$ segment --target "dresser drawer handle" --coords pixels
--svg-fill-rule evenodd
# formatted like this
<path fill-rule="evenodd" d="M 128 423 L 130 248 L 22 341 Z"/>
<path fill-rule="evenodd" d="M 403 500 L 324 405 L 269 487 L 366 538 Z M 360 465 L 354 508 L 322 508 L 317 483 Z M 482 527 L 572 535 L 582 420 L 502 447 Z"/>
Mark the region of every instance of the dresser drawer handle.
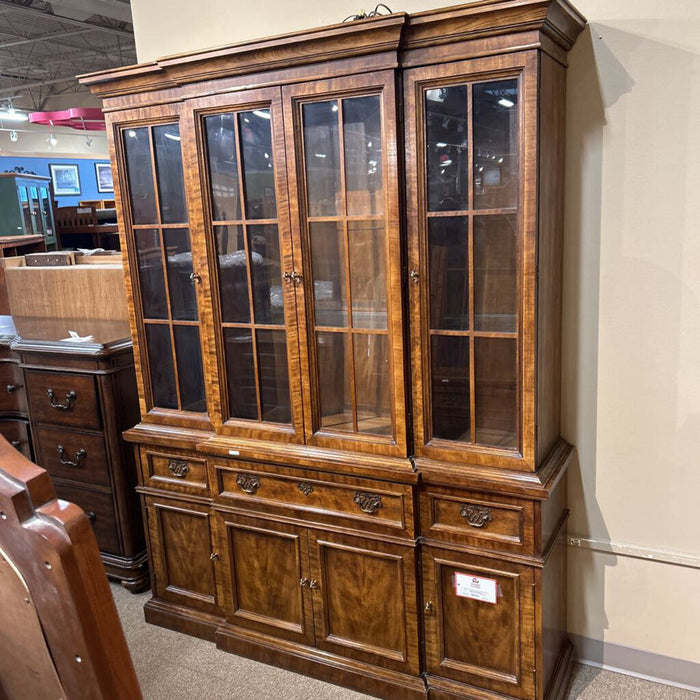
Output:
<path fill-rule="evenodd" d="M 251 494 L 255 494 L 260 486 L 260 478 L 254 475 L 250 475 L 239 473 L 236 478 L 236 482 L 245 493 Z"/>
<path fill-rule="evenodd" d="M 189 471 L 188 463 L 184 460 L 169 460 L 168 464 L 168 468 L 171 473 L 178 478 L 185 478 Z"/>
<path fill-rule="evenodd" d="M 354 495 L 354 501 L 360 508 L 364 512 L 368 514 L 373 514 L 378 510 L 383 507 L 382 499 L 380 495 L 370 493 L 366 492 L 356 491 Z"/>
<path fill-rule="evenodd" d="M 59 445 L 57 448 L 57 452 L 59 456 L 59 460 L 63 465 L 76 468 L 79 467 L 82 460 L 87 457 L 87 453 L 85 449 L 82 448 L 76 451 L 75 457 L 75 461 L 72 461 L 64 459 L 65 450 L 63 446 Z"/>
<path fill-rule="evenodd" d="M 67 410 L 71 408 L 72 404 L 76 401 L 77 397 L 76 392 L 72 390 L 66 393 L 65 398 L 65 403 L 56 403 L 54 400 L 55 394 L 52 388 L 47 388 L 47 394 L 51 407 L 61 410 Z"/>
<path fill-rule="evenodd" d="M 91 523 L 94 523 L 96 519 L 96 514 L 94 511 L 90 511 L 87 515 L 88 518 Z"/>
<path fill-rule="evenodd" d="M 6 388 L 7 393 L 11 394 L 16 392 L 21 386 L 22 385 L 8 384 Z"/>
<path fill-rule="evenodd" d="M 305 496 L 309 496 L 313 491 L 313 485 L 308 482 L 299 482 L 297 487 L 299 491 L 303 493 Z"/>
<path fill-rule="evenodd" d="M 489 507 L 473 504 L 463 504 L 460 509 L 460 514 L 470 526 L 478 528 L 484 527 L 487 523 L 492 521 L 491 509 Z"/>

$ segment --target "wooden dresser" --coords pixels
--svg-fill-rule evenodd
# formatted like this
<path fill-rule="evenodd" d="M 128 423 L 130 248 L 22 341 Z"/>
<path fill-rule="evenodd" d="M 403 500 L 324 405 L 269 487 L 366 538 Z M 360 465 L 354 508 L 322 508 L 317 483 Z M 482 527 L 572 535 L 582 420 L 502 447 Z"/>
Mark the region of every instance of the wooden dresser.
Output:
<path fill-rule="evenodd" d="M 388 698 L 553 700 L 564 696 L 574 655 L 566 634 L 566 472 L 575 450 L 559 436 L 561 292 L 566 55 L 585 21 L 565 0 L 489 0 L 412 15 L 395 14 L 175 57 L 83 77 L 83 83 L 104 100 L 132 324 L 142 421 L 125 434 L 136 445 L 154 592 L 144 609 L 148 621 L 211 640 L 224 649 Z"/>

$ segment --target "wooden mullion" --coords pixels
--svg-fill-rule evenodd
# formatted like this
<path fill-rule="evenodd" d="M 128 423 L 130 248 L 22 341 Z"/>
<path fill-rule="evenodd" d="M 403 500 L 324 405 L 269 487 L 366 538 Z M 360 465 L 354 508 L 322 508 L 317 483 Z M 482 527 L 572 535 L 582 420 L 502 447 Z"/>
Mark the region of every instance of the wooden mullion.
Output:
<path fill-rule="evenodd" d="M 429 329 L 429 335 L 434 336 L 450 336 L 467 337 L 471 336 L 475 337 L 492 338 L 517 339 L 519 333 L 515 332 L 482 331 L 455 330 L 442 329 Z"/>
<path fill-rule="evenodd" d="M 469 330 L 471 331 L 469 339 L 469 373 L 470 399 L 470 421 L 471 443 L 476 444 L 476 410 L 475 387 L 475 341 L 473 333 L 475 329 L 474 320 L 474 292 L 475 288 L 474 277 L 473 234 L 473 215 L 468 215 L 468 286 L 469 308 Z M 467 84 L 467 104 L 468 184 L 468 206 L 473 210 L 474 204 L 474 146 L 472 86 Z"/>
<path fill-rule="evenodd" d="M 169 223 L 161 225 L 165 228 L 172 229 L 188 229 L 190 225 L 187 223 Z M 161 224 L 136 224 L 131 227 L 135 230 L 152 228 Z M 159 216 L 160 219 L 160 213 Z"/>
<path fill-rule="evenodd" d="M 278 218 L 274 218 L 272 219 L 252 219 L 248 220 L 244 219 L 216 220 L 211 221 L 213 226 L 223 226 L 244 225 L 247 223 L 253 223 L 257 225 L 278 225 Z"/>

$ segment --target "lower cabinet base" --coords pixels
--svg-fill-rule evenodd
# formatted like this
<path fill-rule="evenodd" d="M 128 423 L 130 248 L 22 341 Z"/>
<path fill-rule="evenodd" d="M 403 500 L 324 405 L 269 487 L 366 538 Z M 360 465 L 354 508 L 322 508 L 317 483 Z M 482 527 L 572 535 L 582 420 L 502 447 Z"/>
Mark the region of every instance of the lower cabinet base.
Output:
<path fill-rule="evenodd" d="M 102 552 L 100 554 L 106 573 L 109 578 L 118 582 L 126 589 L 133 593 L 140 593 L 150 588 L 150 582 L 147 553 L 144 551 L 140 555 L 130 558 Z"/>
<path fill-rule="evenodd" d="M 150 598 L 144 606 L 144 614 L 146 622 L 209 641 L 214 642 L 216 631 L 224 620 L 217 616 L 154 598 Z"/>

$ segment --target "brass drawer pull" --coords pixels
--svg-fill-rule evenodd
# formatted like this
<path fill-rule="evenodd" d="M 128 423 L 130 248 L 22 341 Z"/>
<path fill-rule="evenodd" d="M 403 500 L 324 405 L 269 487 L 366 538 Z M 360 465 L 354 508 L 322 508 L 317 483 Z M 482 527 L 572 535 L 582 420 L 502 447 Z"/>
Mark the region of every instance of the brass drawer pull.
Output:
<path fill-rule="evenodd" d="M 6 387 L 6 389 L 7 393 L 11 394 L 17 391 L 17 389 L 21 387 L 21 385 L 9 384 Z"/>
<path fill-rule="evenodd" d="M 246 494 L 254 494 L 260 486 L 260 481 L 258 476 L 239 473 L 236 478 L 236 482 Z"/>
<path fill-rule="evenodd" d="M 308 482 L 299 482 L 297 488 L 301 492 L 306 496 L 310 495 L 313 491 L 313 485 Z"/>
<path fill-rule="evenodd" d="M 65 450 L 63 446 L 59 445 L 57 448 L 57 452 L 59 456 L 60 461 L 63 465 L 76 468 L 79 467 L 82 460 L 87 457 L 87 453 L 85 449 L 82 448 L 76 451 L 75 460 L 76 461 L 72 461 L 64 459 Z"/>
<path fill-rule="evenodd" d="M 354 495 L 354 501 L 360 508 L 364 512 L 368 514 L 373 514 L 378 510 L 383 507 L 382 499 L 380 495 L 370 493 L 366 492 L 356 491 Z"/>
<path fill-rule="evenodd" d="M 185 478 L 189 470 L 188 463 L 184 460 L 177 460 L 171 459 L 168 463 L 168 468 L 171 473 L 178 478 Z"/>
<path fill-rule="evenodd" d="M 65 398 L 65 403 L 56 403 L 54 400 L 55 394 L 52 388 L 47 388 L 47 394 L 51 407 L 61 410 L 67 410 L 71 408 L 72 404 L 76 401 L 77 397 L 76 392 L 72 390 L 66 393 Z"/>
<path fill-rule="evenodd" d="M 484 527 L 487 523 L 492 521 L 491 509 L 489 507 L 475 504 L 463 504 L 460 509 L 460 514 L 470 526 L 478 528 Z"/>

